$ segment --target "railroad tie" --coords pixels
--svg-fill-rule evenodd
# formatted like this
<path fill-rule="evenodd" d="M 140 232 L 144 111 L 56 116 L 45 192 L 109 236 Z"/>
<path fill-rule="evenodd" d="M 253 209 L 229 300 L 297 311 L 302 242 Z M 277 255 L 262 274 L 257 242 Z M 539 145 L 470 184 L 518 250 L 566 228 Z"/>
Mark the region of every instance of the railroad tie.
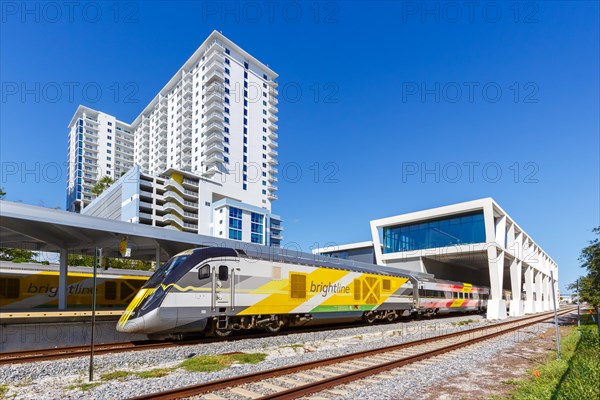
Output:
<path fill-rule="evenodd" d="M 350 393 L 347 391 L 342 390 L 338 389 L 330 389 L 326 391 L 337 395 L 346 396 Z"/>
<path fill-rule="evenodd" d="M 294 377 L 297 376 L 308 380 L 315 381 L 322 379 L 320 378 L 315 376 L 300 372 L 293 374 Z"/>
<path fill-rule="evenodd" d="M 234 387 L 229 390 L 234 393 L 251 399 L 256 399 L 264 396 L 262 395 L 243 388 L 239 387 Z"/>
<path fill-rule="evenodd" d="M 222 397 L 212 393 L 203 394 L 201 398 L 204 400 L 226 400 L 226 398 Z"/>
<path fill-rule="evenodd" d="M 266 388 L 279 392 L 287 390 L 286 388 L 279 386 L 263 381 L 255 382 Z"/>
<path fill-rule="evenodd" d="M 274 379 L 279 380 L 286 383 L 294 385 L 299 386 L 306 384 L 306 382 L 297 380 L 286 376 L 287 377 L 281 376 L 279 376 L 272 379 Z"/>
<path fill-rule="evenodd" d="M 376 365 L 379 363 L 364 361 L 360 361 L 356 360 L 352 362 L 355 364 L 357 364 L 367 366 L 371 366 Z"/>
<path fill-rule="evenodd" d="M 330 377 L 334 376 L 338 376 L 339 374 L 340 373 L 336 372 L 329 371 L 325 369 L 316 369 L 310 371 L 316 373 L 326 376 L 330 376 Z"/>

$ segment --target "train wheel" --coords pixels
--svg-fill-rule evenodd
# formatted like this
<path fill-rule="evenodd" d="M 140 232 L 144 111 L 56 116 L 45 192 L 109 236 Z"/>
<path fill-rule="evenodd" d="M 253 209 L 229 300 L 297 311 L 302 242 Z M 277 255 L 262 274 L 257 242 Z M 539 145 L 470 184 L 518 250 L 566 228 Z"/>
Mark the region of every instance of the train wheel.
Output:
<path fill-rule="evenodd" d="M 370 311 L 365 313 L 364 312 L 363 319 L 364 321 L 369 324 L 373 324 L 374 323 L 376 319 L 376 314 Z"/>
<path fill-rule="evenodd" d="M 217 337 L 227 337 L 231 335 L 233 331 L 231 330 L 227 330 L 215 329 L 214 334 Z"/>
<path fill-rule="evenodd" d="M 274 333 L 279 332 L 284 325 L 285 325 L 285 321 L 284 321 L 277 318 L 275 320 L 266 325 L 265 326 L 265 330 L 270 333 Z"/>
<path fill-rule="evenodd" d="M 388 312 L 386 316 L 386 321 L 391 322 L 395 321 L 398 317 L 397 313 L 395 312 Z"/>

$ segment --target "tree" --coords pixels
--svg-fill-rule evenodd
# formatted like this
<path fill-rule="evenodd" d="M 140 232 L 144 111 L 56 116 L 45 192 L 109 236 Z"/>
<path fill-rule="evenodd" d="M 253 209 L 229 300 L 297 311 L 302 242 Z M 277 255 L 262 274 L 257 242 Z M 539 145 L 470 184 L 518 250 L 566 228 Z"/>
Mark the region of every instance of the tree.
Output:
<path fill-rule="evenodd" d="M 11 248 L 0 248 L 0 261 L 8 261 L 16 263 L 35 262 L 35 253 L 31 251 L 21 249 Z"/>
<path fill-rule="evenodd" d="M 6 192 L 3 190 L 4 189 L 0 187 L 0 199 L 2 199 L 6 196 Z"/>
<path fill-rule="evenodd" d="M 119 258 L 106 258 L 105 264 L 107 268 L 140 270 L 150 270 L 152 267 L 152 263 L 147 261 Z M 82 266 L 93 267 L 94 256 L 88 255 L 68 254 L 68 265 L 73 266 Z"/>
<path fill-rule="evenodd" d="M 104 176 L 95 184 L 91 190 L 91 191 L 94 195 L 98 196 L 101 194 L 109 187 L 114 183 L 114 181 L 111 177 L 107 176 Z"/>
<path fill-rule="evenodd" d="M 597 314 L 600 315 L 600 238 L 600 226 L 593 229 L 593 231 L 598 237 L 590 241 L 588 246 L 582 249 L 579 259 L 581 263 L 581 267 L 587 269 L 587 275 L 579 279 L 579 299 L 589 303 L 595 309 Z M 577 282 L 569 285 L 570 290 L 577 290 Z M 600 318 L 596 318 L 599 332 L 600 332 Z"/>

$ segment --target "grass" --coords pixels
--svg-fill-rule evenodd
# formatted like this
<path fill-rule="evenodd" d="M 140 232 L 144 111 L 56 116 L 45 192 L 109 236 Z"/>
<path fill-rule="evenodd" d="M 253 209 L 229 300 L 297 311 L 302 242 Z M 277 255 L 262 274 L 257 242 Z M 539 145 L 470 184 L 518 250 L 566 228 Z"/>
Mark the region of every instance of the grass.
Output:
<path fill-rule="evenodd" d="M 561 340 L 562 359 L 557 360 L 554 352 L 548 354 L 545 364 L 530 370 L 531 378 L 520 380 L 509 384 L 517 384 L 515 389 L 508 398 L 516 400 L 526 400 L 549 399 L 555 400 L 586 399 L 600 399 L 600 363 L 600 337 L 596 326 L 588 315 L 582 317 L 581 335 L 576 328 L 572 328 L 569 334 Z"/>
<path fill-rule="evenodd" d="M 235 363 L 242 364 L 255 364 L 265 360 L 267 355 L 263 353 L 241 353 L 243 354 L 220 355 L 215 355 L 199 356 L 188 359 L 179 364 L 179 367 L 191 372 L 212 372 L 224 369 Z"/>
<path fill-rule="evenodd" d="M 160 368 L 146 371 L 135 372 L 131 371 L 118 370 L 108 373 L 101 375 L 101 379 L 105 381 L 112 380 L 121 380 L 129 376 L 134 375 L 143 379 L 164 377 L 170 373 L 175 369 L 167 368 Z"/>
<path fill-rule="evenodd" d="M 89 383 L 83 383 L 81 384 L 68 386 L 67 389 L 70 390 L 78 389 L 85 392 L 101 384 L 100 382 L 93 382 Z"/>
<path fill-rule="evenodd" d="M 157 378 L 167 376 L 174 369 L 164 368 L 160 368 L 151 370 L 147 371 L 137 372 L 134 374 L 143 379 L 150 378 Z"/>
<path fill-rule="evenodd" d="M 5 397 L 9 390 L 8 385 L 3 384 L 1 385 L 0 386 L 0 399 L 3 399 Z"/>
<path fill-rule="evenodd" d="M 469 320 L 464 320 L 456 322 L 453 322 L 452 325 L 457 326 L 467 325 L 472 323 L 476 322 L 476 321 L 472 319 L 467 319 Z"/>
<path fill-rule="evenodd" d="M 284 345 L 279 347 L 282 348 L 290 348 L 295 349 L 300 348 L 304 348 L 304 345 L 302 344 L 293 344 L 289 345 Z"/>

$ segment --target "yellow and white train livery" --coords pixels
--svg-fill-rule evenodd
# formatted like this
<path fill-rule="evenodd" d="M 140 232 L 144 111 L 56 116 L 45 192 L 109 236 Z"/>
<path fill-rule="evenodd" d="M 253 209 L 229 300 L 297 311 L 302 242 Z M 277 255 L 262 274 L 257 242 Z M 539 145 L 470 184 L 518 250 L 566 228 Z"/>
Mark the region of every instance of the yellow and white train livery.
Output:
<path fill-rule="evenodd" d="M 224 248 L 201 248 L 180 253 L 158 269 L 137 294 L 119 321 L 116 329 L 122 332 L 145 333 L 154 337 L 176 336 L 192 332 L 201 332 L 225 337 L 234 330 L 260 328 L 275 332 L 285 326 L 303 325 L 309 323 L 361 319 L 369 323 L 379 319 L 392 321 L 403 315 L 419 312 L 419 307 L 431 312 L 465 311 L 484 306 L 482 298 L 477 298 L 477 304 L 470 304 L 464 296 L 461 301 L 447 300 L 442 307 L 431 305 L 414 288 L 425 287 L 442 282 L 429 278 L 419 284 L 419 274 L 406 273 L 391 268 L 336 259 L 327 260 L 292 257 L 276 252 L 268 254 Z M 481 292 L 469 285 L 446 282 L 462 293 Z"/>

